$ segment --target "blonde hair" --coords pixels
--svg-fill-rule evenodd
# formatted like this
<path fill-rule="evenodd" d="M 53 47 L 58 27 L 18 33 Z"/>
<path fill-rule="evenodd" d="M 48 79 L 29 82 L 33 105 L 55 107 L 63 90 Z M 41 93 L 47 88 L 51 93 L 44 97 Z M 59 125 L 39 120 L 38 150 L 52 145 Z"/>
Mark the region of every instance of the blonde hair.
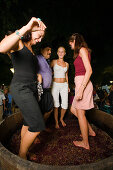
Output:
<path fill-rule="evenodd" d="M 65 48 L 62 46 L 60 46 L 59 48 L 58 46 L 57 53 L 59 49 L 62 48 L 63 48 L 65 52 L 66 52 Z"/>

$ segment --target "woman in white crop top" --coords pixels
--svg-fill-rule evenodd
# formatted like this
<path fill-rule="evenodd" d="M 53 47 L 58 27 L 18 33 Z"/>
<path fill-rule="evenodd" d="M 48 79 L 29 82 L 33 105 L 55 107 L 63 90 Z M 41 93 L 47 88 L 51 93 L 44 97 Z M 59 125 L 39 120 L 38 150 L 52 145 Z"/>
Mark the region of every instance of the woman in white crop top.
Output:
<path fill-rule="evenodd" d="M 66 125 L 66 124 L 63 119 L 66 112 L 66 110 L 68 107 L 68 73 L 69 65 L 68 63 L 64 61 L 64 57 L 66 53 L 64 47 L 59 47 L 57 51 L 58 58 L 57 60 L 53 60 L 51 63 L 51 67 L 53 68 L 53 79 L 52 92 L 54 103 L 54 112 L 55 124 L 55 128 L 59 128 L 58 117 L 58 107 L 60 106 L 59 95 L 60 93 L 61 99 L 61 114 L 60 121 L 63 127 L 67 126 Z"/>

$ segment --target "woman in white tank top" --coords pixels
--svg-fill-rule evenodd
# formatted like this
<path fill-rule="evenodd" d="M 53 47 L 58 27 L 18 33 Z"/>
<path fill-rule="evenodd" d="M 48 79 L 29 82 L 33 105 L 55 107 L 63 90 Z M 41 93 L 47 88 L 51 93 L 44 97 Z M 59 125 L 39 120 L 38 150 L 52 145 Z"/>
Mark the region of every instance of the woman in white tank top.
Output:
<path fill-rule="evenodd" d="M 68 73 L 69 65 L 68 63 L 64 61 L 64 57 L 66 53 L 64 47 L 59 47 L 57 51 L 58 58 L 57 60 L 53 60 L 51 63 L 51 67 L 53 68 L 53 72 L 54 72 L 53 78 L 52 93 L 54 101 L 54 112 L 55 124 L 55 128 L 59 128 L 58 117 L 58 107 L 60 106 L 59 97 L 59 93 L 61 97 L 61 114 L 60 121 L 63 127 L 67 126 L 66 125 L 66 124 L 63 119 L 66 112 L 66 110 L 68 107 Z"/>

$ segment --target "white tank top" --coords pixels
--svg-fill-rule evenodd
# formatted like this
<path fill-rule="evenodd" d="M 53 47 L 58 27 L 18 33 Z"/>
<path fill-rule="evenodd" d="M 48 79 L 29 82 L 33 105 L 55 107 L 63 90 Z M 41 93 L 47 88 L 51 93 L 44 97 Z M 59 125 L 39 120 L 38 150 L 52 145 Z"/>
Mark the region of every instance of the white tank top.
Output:
<path fill-rule="evenodd" d="M 54 78 L 65 78 L 66 76 L 67 68 L 67 64 L 66 67 L 63 67 L 59 65 L 56 63 L 53 68 L 54 72 Z"/>

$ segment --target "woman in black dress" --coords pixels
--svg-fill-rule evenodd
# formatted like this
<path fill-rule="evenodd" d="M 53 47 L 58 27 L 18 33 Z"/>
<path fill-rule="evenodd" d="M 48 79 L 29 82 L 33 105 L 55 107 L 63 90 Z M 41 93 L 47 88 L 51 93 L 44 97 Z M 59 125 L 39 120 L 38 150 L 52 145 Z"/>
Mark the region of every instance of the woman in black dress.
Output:
<path fill-rule="evenodd" d="M 38 18 L 33 17 L 28 23 L 28 24 L 24 26 L 10 35 L 6 36 L 5 37 L 0 43 L 0 52 L 3 53 L 8 53 L 10 56 L 13 64 L 14 70 L 14 75 L 11 84 L 11 91 L 13 99 L 20 109 L 23 115 L 24 121 L 24 125 L 22 126 L 21 133 L 21 141 L 19 153 L 19 156 L 25 159 L 27 159 L 26 155 L 29 148 L 35 139 L 37 135 L 39 135 L 40 131 L 44 130 L 45 126 L 42 114 L 39 107 L 37 100 L 37 60 L 34 54 L 32 49 L 32 45 L 34 45 L 42 40 L 43 36 L 44 36 L 46 27 L 42 21 Z"/>

